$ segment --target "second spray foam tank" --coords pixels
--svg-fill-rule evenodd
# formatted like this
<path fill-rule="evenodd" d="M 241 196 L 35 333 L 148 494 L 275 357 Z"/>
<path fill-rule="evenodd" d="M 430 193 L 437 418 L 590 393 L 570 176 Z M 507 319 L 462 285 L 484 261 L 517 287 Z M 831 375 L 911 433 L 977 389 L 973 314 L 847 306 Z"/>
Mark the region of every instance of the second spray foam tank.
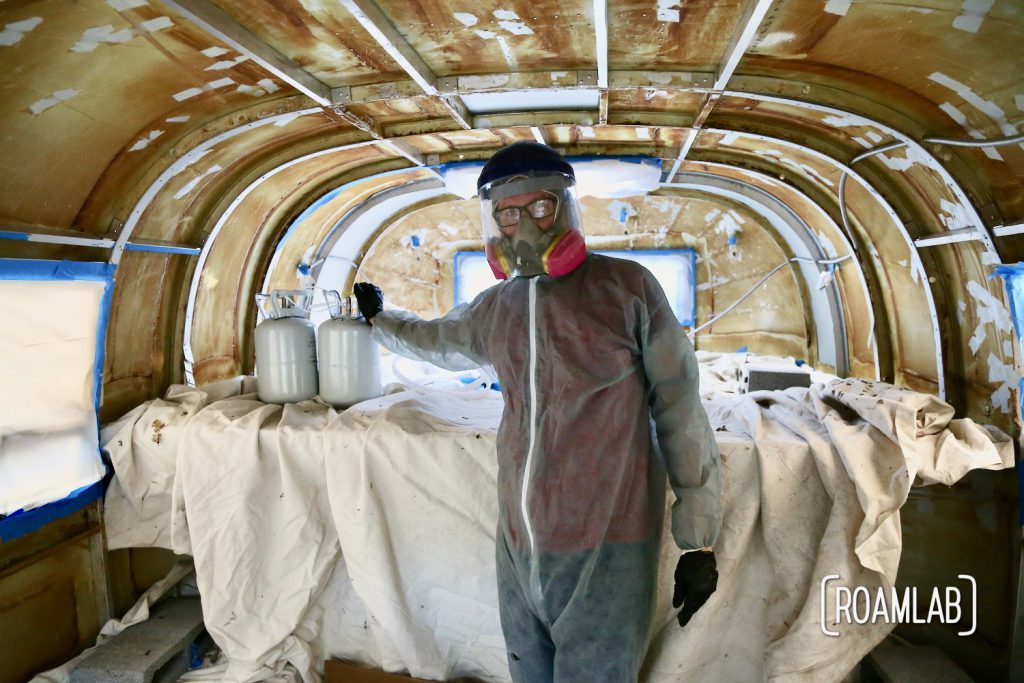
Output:
<path fill-rule="evenodd" d="M 343 298 L 335 291 L 325 290 L 324 295 L 332 319 L 321 324 L 318 331 L 319 381 L 320 396 L 326 402 L 336 406 L 347 407 L 364 400 L 379 397 L 381 392 L 379 345 L 372 339 L 370 325 L 356 312 L 349 297 Z"/>

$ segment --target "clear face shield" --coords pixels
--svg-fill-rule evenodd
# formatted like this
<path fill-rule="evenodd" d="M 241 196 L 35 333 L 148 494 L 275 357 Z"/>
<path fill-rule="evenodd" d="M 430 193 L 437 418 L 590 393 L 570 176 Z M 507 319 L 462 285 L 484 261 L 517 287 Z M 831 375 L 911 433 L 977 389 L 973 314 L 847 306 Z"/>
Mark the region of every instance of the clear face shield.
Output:
<path fill-rule="evenodd" d="M 557 277 L 568 274 L 581 263 L 586 253 L 573 177 L 557 173 L 526 173 L 496 180 L 480 188 L 479 193 L 482 216 L 484 246 L 489 264 L 498 280 L 519 276 L 529 277 L 545 273 Z"/>

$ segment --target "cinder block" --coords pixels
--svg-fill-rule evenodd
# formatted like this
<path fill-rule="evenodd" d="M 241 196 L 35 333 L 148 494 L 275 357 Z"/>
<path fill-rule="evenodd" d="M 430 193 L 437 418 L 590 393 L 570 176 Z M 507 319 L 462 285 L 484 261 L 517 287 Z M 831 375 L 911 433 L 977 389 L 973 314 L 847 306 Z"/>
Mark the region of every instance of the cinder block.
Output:
<path fill-rule="evenodd" d="M 195 598 L 169 598 L 152 607 L 150 619 L 127 629 L 110 639 L 80 662 L 71 674 L 71 683 L 162 683 L 174 681 L 188 669 L 190 658 L 190 645 L 204 629 L 200 600 Z"/>
<path fill-rule="evenodd" d="M 803 371 L 768 370 L 760 369 L 750 369 L 746 377 L 746 391 L 750 392 L 762 390 L 781 390 L 793 387 L 810 387 L 810 375 Z"/>

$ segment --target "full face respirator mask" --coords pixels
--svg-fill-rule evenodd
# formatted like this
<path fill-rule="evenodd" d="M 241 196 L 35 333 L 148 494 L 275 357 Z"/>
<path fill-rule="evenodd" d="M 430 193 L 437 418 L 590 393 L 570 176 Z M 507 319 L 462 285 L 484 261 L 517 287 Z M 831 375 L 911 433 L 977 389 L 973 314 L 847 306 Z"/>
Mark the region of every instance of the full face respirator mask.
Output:
<path fill-rule="evenodd" d="M 527 172 L 499 179 L 480 188 L 480 195 L 485 249 L 489 265 L 498 280 L 519 276 L 528 277 L 545 274 L 560 278 L 579 266 L 587 253 L 581 228 L 573 177 L 561 173 L 541 172 Z"/>

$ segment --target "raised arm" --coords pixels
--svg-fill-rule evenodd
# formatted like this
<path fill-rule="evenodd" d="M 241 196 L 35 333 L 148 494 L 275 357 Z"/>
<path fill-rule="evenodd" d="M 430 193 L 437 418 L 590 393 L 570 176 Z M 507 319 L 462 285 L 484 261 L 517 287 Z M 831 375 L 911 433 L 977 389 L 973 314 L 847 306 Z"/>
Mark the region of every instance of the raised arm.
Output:
<path fill-rule="evenodd" d="M 355 287 L 356 296 L 364 316 L 373 326 L 372 337 L 384 347 L 403 356 L 431 363 L 443 368 L 456 371 L 473 369 L 489 363 L 479 338 L 477 326 L 483 294 L 472 302 L 457 306 L 442 318 L 426 321 L 410 313 L 382 310 L 382 297 L 379 289 L 368 283 L 358 283 Z"/>

